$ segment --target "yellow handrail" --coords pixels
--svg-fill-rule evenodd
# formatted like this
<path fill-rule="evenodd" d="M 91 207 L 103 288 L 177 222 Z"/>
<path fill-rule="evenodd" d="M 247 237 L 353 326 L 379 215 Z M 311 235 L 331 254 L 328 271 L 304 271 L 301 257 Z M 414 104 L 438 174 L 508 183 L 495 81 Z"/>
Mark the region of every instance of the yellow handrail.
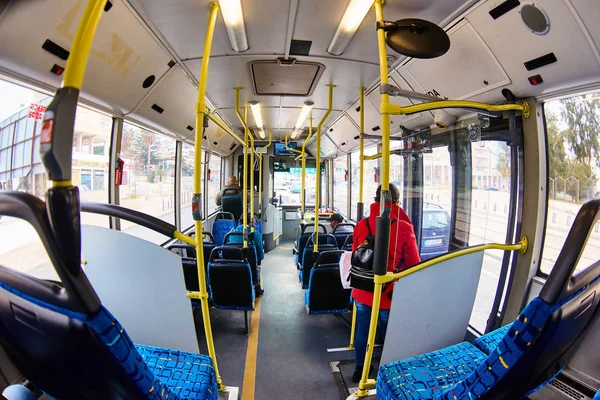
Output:
<path fill-rule="evenodd" d="M 318 227 L 319 219 L 320 197 L 321 172 L 320 163 L 320 148 L 321 130 L 324 123 L 332 111 L 333 104 L 333 88 L 336 86 L 332 84 L 325 85 L 329 88 L 329 98 L 327 111 L 319 123 L 316 132 L 316 169 L 315 212 L 315 220 L 314 224 L 315 240 L 313 246 L 313 251 L 318 252 Z"/>
<path fill-rule="evenodd" d="M 302 220 L 305 210 L 305 190 L 306 160 L 306 146 L 313 133 L 312 130 L 312 108 L 311 110 L 311 114 L 309 117 L 309 132 L 307 136 L 302 145 L 302 149 L 301 153 L 302 157 L 302 191 L 301 204 L 301 208 Z"/>
<path fill-rule="evenodd" d="M 457 250 L 420 263 L 413 267 L 403 271 L 396 273 L 389 272 L 385 275 L 375 275 L 374 280 L 377 283 L 386 283 L 398 280 L 405 277 L 427 268 L 445 261 L 469 254 L 489 250 L 493 250 L 514 251 L 519 250 L 523 254 L 527 251 L 528 245 L 528 241 L 527 237 L 523 237 L 520 242 L 513 244 L 504 244 L 492 243 L 479 245 Z"/>
<path fill-rule="evenodd" d="M 511 110 L 518 111 L 522 111 L 525 118 L 528 118 L 530 114 L 530 108 L 528 103 L 524 102 L 521 104 L 509 104 L 495 105 L 478 102 L 461 100 L 442 100 L 438 101 L 424 103 L 403 107 L 395 104 L 385 103 L 382 101 L 380 108 L 381 115 L 406 115 L 443 108 L 465 108 L 478 109 L 490 111 L 507 111 Z M 382 98 L 389 95 L 386 94 L 382 94 Z"/>
<path fill-rule="evenodd" d="M 91 47 L 99 21 L 104 11 L 106 0 L 92 0 L 88 2 L 79 25 L 70 51 L 70 55 L 67 60 L 62 83 L 62 87 L 69 87 L 77 89 L 81 89 L 82 84 L 90 51 Z"/>
<path fill-rule="evenodd" d="M 209 18 L 205 38 L 200 74 L 197 102 L 196 106 L 194 170 L 193 183 L 194 194 L 200 196 L 201 192 L 202 162 L 202 144 L 204 129 L 204 121 L 206 113 L 206 107 L 205 100 L 210 56 L 215 25 L 219 7 L 218 3 L 211 1 Z M 208 300 L 204 263 L 204 258 L 202 234 L 197 234 L 203 232 L 203 226 L 201 218 L 195 219 L 195 243 L 197 258 L 197 264 L 200 292 L 191 294 L 201 300 L 201 307 L 208 352 L 213 362 L 218 384 L 219 391 L 224 391 L 226 388 L 222 382 L 218 367 L 209 313 Z M 180 241 L 186 238 L 180 237 Z M 190 241 L 183 240 L 187 243 Z"/>
<path fill-rule="evenodd" d="M 245 147 L 246 147 L 246 145 L 243 140 L 230 129 L 226 124 L 213 114 L 209 113 L 207 115 L 210 120 L 212 121 L 223 130 L 230 136 L 240 144 Z"/>
<path fill-rule="evenodd" d="M 296 152 L 294 153 L 302 154 L 302 151 L 288 147 L 288 138 L 287 133 L 284 138 L 285 148 L 289 151 Z"/>

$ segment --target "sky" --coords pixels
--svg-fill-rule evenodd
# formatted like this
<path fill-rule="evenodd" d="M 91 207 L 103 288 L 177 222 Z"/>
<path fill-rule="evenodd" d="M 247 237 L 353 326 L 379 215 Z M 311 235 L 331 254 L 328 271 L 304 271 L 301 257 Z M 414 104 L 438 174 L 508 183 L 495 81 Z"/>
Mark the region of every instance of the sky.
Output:
<path fill-rule="evenodd" d="M 44 98 L 48 97 L 47 95 L 1 80 L 0 81 L 0 121 L 4 120 L 25 107 L 29 107 L 29 104 L 35 103 Z"/>

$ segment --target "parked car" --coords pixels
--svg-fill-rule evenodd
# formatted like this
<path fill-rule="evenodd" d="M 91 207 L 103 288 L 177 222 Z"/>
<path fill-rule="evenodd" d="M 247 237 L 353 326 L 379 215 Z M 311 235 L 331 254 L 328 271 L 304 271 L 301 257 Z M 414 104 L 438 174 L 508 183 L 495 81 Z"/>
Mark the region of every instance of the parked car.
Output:
<path fill-rule="evenodd" d="M 429 203 L 425 203 L 423 210 L 422 232 L 421 243 L 421 251 L 420 255 L 422 260 L 426 260 L 448 252 L 449 247 L 450 225 L 450 215 L 439 205 Z"/>

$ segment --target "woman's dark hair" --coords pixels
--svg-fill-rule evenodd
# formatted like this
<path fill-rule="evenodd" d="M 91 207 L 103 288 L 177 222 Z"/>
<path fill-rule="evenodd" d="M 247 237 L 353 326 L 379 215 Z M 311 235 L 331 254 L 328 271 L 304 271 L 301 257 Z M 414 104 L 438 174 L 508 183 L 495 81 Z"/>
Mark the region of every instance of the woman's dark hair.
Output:
<path fill-rule="evenodd" d="M 399 201 L 400 195 L 399 189 L 393 184 L 389 182 L 389 190 L 391 194 L 391 198 L 392 202 L 396 202 Z M 376 202 L 380 202 L 381 198 L 381 185 L 378 186 L 376 193 L 375 200 Z"/>

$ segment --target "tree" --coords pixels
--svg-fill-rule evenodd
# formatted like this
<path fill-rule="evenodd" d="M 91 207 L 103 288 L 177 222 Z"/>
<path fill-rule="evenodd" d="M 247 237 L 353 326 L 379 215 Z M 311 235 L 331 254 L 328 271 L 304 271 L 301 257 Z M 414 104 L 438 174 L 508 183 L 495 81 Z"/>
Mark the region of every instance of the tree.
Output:
<path fill-rule="evenodd" d="M 561 100 L 563 107 L 561 114 L 562 120 L 569 126 L 564 132 L 570 150 L 574 153 L 576 161 L 591 165 L 595 155 L 595 164 L 600 167 L 600 157 L 597 157 L 600 150 L 600 101 L 597 95 L 591 94 Z"/>
<path fill-rule="evenodd" d="M 510 148 L 507 146 L 499 146 L 499 152 L 496 154 L 497 156 L 496 168 L 503 178 L 509 179 L 511 177 L 510 158 Z"/>
<path fill-rule="evenodd" d="M 562 132 L 560 132 L 558 125 L 558 115 L 551 113 L 546 113 L 546 127 L 548 146 L 549 168 L 549 177 L 554 179 L 560 176 L 565 177 L 569 175 L 566 175 L 568 167 L 567 157 L 565 147 L 565 137 Z"/>

